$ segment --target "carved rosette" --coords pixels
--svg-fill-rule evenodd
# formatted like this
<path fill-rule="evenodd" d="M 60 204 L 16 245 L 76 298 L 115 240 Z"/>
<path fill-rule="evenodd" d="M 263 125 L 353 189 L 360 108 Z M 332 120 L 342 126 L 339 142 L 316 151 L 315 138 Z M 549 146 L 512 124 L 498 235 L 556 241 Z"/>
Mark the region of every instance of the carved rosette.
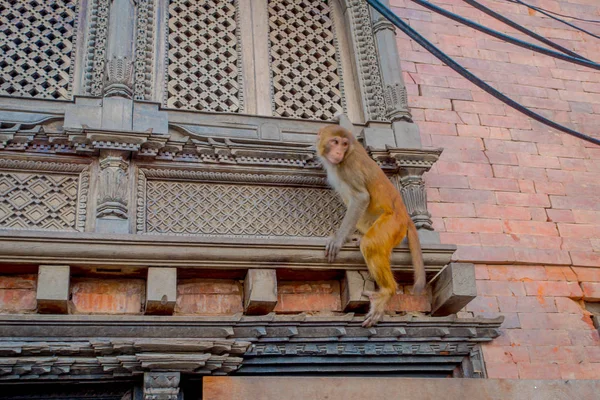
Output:
<path fill-rule="evenodd" d="M 99 192 L 97 206 L 97 218 L 110 217 L 115 217 L 119 219 L 127 219 L 127 211 L 128 203 L 127 199 L 128 187 L 128 169 L 129 165 L 128 161 L 124 158 L 126 153 L 119 151 L 107 150 L 101 152 L 99 186 Z"/>
<path fill-rule="evenodd" d="M 177 400 L 179 392 L 180 374 L 179 372 L 149 372 L 144 374 L 144 400 Z"/>

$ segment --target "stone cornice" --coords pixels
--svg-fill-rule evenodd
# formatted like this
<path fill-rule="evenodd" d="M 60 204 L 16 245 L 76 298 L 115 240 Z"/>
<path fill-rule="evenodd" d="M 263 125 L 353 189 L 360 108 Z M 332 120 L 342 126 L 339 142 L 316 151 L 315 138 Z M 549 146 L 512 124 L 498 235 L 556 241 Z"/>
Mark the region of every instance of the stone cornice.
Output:
<path fill-rule="evenodd" d="M 269 314 L 265 316 L 184 317 L 41 315 L 0 316 L 0 380 L 16 380 L 26 378 L 30 380 L 75 379 L 84 374 L 89 380 L 128 376 L 153 371 L 181 372 L 200 375 L 223 375 L 239 371 L 246 374 L 263 374 L 273 369 L 282 372 L 314 372 L 322 368 L 351 371 L 379 371 L 384 364 L 388 370 L 402 369 L 411 363 L 414 370 L 420 370 L 422 363 L 434 365 L 437 371 L 451 371 L 467 356 L 474 353 L 477 343 L 490 341 L 499 335 L 498 329 L 503 319 L 440 317 L 387 316 L 377 326 L 366 329 L 360 325 L 363 319 L 349 314 L 336 316 L 282 315 Z"/>
<path fill-rule="evenodd" d="M 20 230 L 0 230 L 0 262 L 21 263 L 53 263 L 77 265 L 156 266 L 203 268 L 254 268 L 275 267 L 317 269 L 365 269 L 364 260 L 357 245 L 353 242 L 343 247 L 335 263 L 328 263 L 324 255 L 325 238 L 292 238 L 268 237 L 262 238 L 156 235 L 110 234 L 88 233 L 49 232 Z M 427 271 L 434 274 L 449 263 L 456 247 L 451 245 L 423 245 L 423 255 Z M 395 248 L 392 257 L 392 267 L 398 271 L 408 271 L 412 270 L 410 253 L 406 244 Z"/>

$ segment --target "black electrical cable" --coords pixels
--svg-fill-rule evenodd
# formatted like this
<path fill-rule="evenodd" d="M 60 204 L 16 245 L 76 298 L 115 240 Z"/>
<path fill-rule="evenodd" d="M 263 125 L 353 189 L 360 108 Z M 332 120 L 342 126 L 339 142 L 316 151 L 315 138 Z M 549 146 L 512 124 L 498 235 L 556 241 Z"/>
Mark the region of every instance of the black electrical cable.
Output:
<path fill-rule="evenodd" d="M 542 7 L 535 6 L 537 9 L 542 10 L 555 15 L 580 21 L 584 22 L 595 23 L 600 23 L 600 20 L 593 20 L 576 17 L 563 14 L 550 10 L 542 8 Z M 517 3 L 516 1 L 512 0 L 507 0 L 507 1 L 515 3 Z M 526 3 L 522 2 L 521 3 L 521 4 L 526 5 Z"/>
<path fill-rule="evenodd" d="M 590 61 L 575 57 L 539 46 L 532 43 L 526 42 L 516 38 L 486 27 L 482 25 L 458 15 L 437 6 L 425 0 L 410 0 L 415 3 L 453 20 L 480 31 L 505 41 L 527 49 L 587 67 L 600 70 L 600 64 Z"/>
<path fill-rule="evenodd" d="M 520 0 L 508 0 L 514 3 L 523 5 L 541 13 L 557 21 L 567 25 L 575 29 L 585 33 L 596 38 L 600 39 L 600 36 L 597 35 L 577 26 L 559 18 L 554 16 L 551 14 L 538 7 L 525 3 Z"/>
<path fill-rule="evenodd" d="M 544 117 L 523 106 L 505 95 L 478 78 L 444 53 L 402 20 L 378 0 L 366 0 L 373 8 L 416 42 L 448 66 L 461 75 L 480 88 L 513 108 L 534 119 L 553 128 L 595 144 L 600 146 L 600 140 L 596 138 L 589 136 L 559 124 Z"/>
<path fill-rule="evenodd" d="M 474 0 L 462 0 L 473 7 L 519 31 L 526 34 L 539 41 L 564 53 L 583 60 L 591 61 L 572 51 L 540 35 L 513 21 L 509 19 L 478 2 Z"/>

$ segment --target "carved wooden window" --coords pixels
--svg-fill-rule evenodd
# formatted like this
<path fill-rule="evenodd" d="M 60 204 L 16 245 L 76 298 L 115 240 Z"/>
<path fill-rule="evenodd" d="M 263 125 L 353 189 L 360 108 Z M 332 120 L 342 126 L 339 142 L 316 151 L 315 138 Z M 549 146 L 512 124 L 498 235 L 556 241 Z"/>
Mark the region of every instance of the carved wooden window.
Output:
<path fill-rule="evenodd" d="M 222 112 L 237 112 L 241 110 L 242 93 L 239 82 L 241 78 L 238 36 L 237 9 L 235 0 L 170 0 L 168 10 L 168 76 L 166 105 L 170 108 Z"/>
<path fill-rule="evenodd" d="M 310 119 L 331 120 L 334 115 L 342 110 L 342 88 L 339 57 L 337 53 L 337 45 L 329 2 L 325 0 L 268 0 L 269 36 L 273 97 L 273 112 L 278 116 Z"/>
<path fill-rule="evenodd" d="M 73 58 L 75 51 L 77 8 L 78 0 L 58 0 L 54 1 L 36 0 L 5 0 L 0 3 L 0 94 L 22 97 L 65 100 L 72 98 L 72 88 Z"/>

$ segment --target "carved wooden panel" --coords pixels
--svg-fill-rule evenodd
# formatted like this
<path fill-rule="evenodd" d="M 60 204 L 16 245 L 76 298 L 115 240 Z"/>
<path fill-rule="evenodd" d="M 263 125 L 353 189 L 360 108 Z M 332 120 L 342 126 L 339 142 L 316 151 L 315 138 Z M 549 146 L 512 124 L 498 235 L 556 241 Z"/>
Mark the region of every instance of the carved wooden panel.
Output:
<path fill-rule="evenodd" d="M 75 50 L 77 7 L 78 0 L 45 1 L 41 0 L 8 0 L 0 2 L 0 94 L 16 96 L 49 99 L 71 99 L 71 78 L 73 71 L 73 58 Z"/>
<path fill-rule="evenodd" d="M 239 236 L 327 237 L 336 230 L 344 215 L 344 207 L 332 191 L 324 188 L 306 188 L 237 184 L 181 182 L 158 180 L 147 180 L 145 187 L 145 207 L 145 232 L 155 234 L 216 235 Z M 144 224 L 137 225 L 143 229 Z"/>
<path fill-rule="evenodd" d="M 340 66 L 336 53 L 337 49 L 331 10 L 327 0 L 268 0 L 270 53 L 272 74 L 272 84 L 275 114 L 279 116 L 310 119 L 330 120 L 337 112 L 342 111 L 342 88 Z"/>
<path fill-rule="evenodd" d="M 243 97 L 241 87 L 241 59 L 239 45 L 237 17 L 239 18 L 235 0 L 171 0 L 169 4 L 168 29 L 168 77 L 166 105 L 170 108 L 225 112 L 239 112 L 243 110 Z"/>
<path fill-rule="evenodd" d="M 85 226 L 87 201 L 89 186 L 89 172 L 85 165 L 77 164 L 65 164 L 31 161 L 21 161 L 0 159 L 0 229 L 54 230 L 71 231 L 83 231 Z M 43 172 L 45 170 L 62 171 L 54 173 Z M 28 169 L 32 171 L 22 171 Z"/>

